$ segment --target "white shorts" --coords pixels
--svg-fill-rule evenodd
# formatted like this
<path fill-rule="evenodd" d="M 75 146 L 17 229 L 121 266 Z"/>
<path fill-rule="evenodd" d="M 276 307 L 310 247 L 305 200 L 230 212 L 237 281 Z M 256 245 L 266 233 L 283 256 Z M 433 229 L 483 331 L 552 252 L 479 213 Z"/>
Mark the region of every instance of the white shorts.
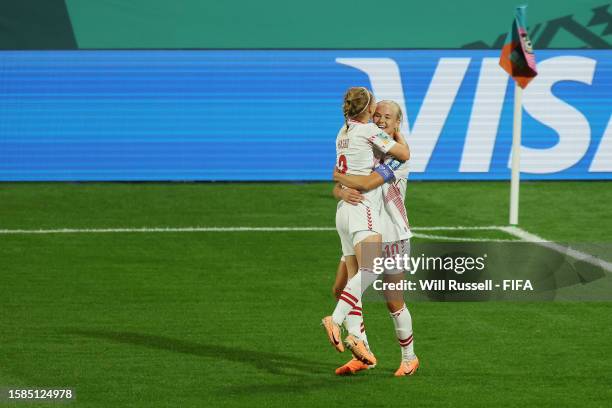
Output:
<path fill-rule="evenodd" d="M 336 226 L 341 242 L 343 256 L 355 255 L 354 246 L 364 239 L 372 235 L 381 233 L 380 211 L 372 209 L 361 204 L 355 206 L 340 200 L 337 208 L 336 219 Z"/>
<path fill-rule="evenodd" d="M 382 253 L 384 258 L 390 257 L 393 258 L 398 254 L 403 258 L 405 254 L 408 258 L 410 255 L 410 239 L 393 242 L 382 242 Z M 394 268 L 385 271 L 382 273 L 390 275 L 394 275 L 411 271 L 408 263 L 407 268 L 402 269 Z M 340 259 L 340 262 L 346 262 L 344 254 Z"/>
<path fill-rule="evenodd" d="M 410 240 L 408 239 L 392 242 L 382 242 L 382 252 L 384 258 L 391 258 L 395 259 L 397 255 L 406 260 L 406 267 L 398 268 L 385 269 L 384 273 L 390 275 L 394 275 L 410 271 L 409 256 L 410 258 Z M 404 266 L 403 261 L 401 266 Z"/>

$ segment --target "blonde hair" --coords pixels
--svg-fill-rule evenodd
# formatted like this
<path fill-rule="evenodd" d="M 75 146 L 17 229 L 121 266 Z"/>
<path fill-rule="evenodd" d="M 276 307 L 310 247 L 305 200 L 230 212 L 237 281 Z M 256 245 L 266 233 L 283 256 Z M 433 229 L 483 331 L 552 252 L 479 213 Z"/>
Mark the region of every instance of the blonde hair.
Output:
<path fill-rule="evenodd" d="M 348 89 L 344 96 L 343 107 L 343 112 L 344 116 L 347 120 L 358 116 L 364 112 L 371 104 L 374 100 L 373 96 L 367 88 L 363 87 L 353 87 Z"/>
<path fill-rule="evenodd" d="M 392 106 L 395 108 L 397 117 L 397 120 L 401 122 L 403 118 L 403 113 L 399 104 L 394 101 L 390 100 L 381 100 L 383 101 L 379 101 L 378 104 L 387 104 Z"/>

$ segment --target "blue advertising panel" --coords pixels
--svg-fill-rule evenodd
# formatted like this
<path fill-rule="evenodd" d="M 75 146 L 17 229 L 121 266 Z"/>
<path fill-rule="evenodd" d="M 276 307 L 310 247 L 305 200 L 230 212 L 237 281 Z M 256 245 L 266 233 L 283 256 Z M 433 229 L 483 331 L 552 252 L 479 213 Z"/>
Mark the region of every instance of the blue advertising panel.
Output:
<path fill-rule="evenodd" d="M 335 137 L 343 122 L 341 106 L 344 92 L 350 86 L 370 87 L 378 99 L 396 100 L 406 112 L 402 127 L 412 151 L 411 180 L 467 180 L 508 179 L 513 115 L 513 83 L 497 64 L 499 51 L 447 50 L 307 50 L 233 50 L 145 51 L 0 51 L 0 181 L 98 180 L 329 180 L 335 160 Z M 521 155 L 522 179 L 612 179 L 612 51 L 571 50 L 535 51 L 540 74 L 526 89 L 523 96 L 523 145 Z"/>

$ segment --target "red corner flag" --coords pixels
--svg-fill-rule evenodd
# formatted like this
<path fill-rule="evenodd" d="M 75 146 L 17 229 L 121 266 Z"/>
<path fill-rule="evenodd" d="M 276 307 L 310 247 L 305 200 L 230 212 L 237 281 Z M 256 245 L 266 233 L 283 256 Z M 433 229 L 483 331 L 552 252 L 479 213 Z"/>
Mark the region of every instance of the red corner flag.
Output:
<path fill-rule="evenodd" d="M 521 6 L 516 8 L 516 12 L 512 27 L 506 38 L 500 57 L 499 64 L 516 82 L 521 88 L 525 88 L 528 84 L 537 74 L 535 57 L 533 53 L 532 45 L 526 30 L 526 6 Z"/>

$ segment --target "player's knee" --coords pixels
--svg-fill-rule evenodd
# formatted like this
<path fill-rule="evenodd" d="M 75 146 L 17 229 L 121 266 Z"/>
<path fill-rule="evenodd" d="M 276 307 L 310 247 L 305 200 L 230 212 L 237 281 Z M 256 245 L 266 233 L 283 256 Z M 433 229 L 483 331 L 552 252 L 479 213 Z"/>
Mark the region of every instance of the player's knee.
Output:
<path fill-rule="evenodd" d="M 395 313 L 400 310 L 404 307 L 405 303 L 402 299 L 396 299 L 392 300 L 387 300 L 387 307 L 389 312 L 391 313 Z"/>

